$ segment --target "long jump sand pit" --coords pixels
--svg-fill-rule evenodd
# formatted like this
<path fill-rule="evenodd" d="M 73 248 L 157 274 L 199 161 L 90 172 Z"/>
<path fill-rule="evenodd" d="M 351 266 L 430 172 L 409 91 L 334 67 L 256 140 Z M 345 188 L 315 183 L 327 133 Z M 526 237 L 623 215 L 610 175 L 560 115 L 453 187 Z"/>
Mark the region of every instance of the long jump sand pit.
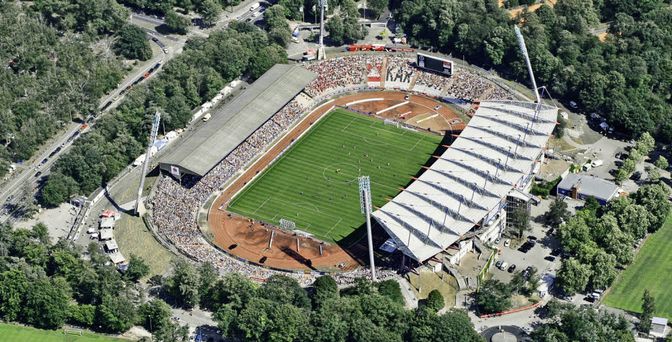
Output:
<path fill-rule="evenodd" d="M 380 116 L 401 121 L 400 115 L 406 112 L 404 121 L 434 115 L 438 116 L 417 123 L 420 128 L 440 132 L 461 130 L 465 124 L 450 125 L 441 121 L 459 120 L 458 116 L 448 108 L 437 101 L 428 97 L 412 95 L 406 100 L 407 93 L 388 91 L 375 91 L 342 96 L 319 107 L 309 114 L 240 176 L 228 185 L 209 209 L 207 230 L 214 236 L 214 243 L 225 252 L 253 263 L 267 267 L 286 270 L 303 271 L 315 270 L 331 272 L 346 271 L 356 268 L 367 259 L 367 247 L 363 232 L 355 233 L 337 244 L 326 244 L 312 238 L 296 235 L 227 211 L 227 207 L 232 198 L 268 166 L 299 137 L 334 106 L 342 106 L 355 101 L 377 98 L 382 100 L 364 102 L 348 107 L 352 110 L 368 113 L 382 110 L 394 105 L 408 101 L 410 103 L 385 112 Z M 374 247 L 381 244 L 388 238 L 384 233 L 374 234 Z M 273 233 L 273 243 L 269 244 Z M 435 106 L 441 106 L 435 111 Z"/>

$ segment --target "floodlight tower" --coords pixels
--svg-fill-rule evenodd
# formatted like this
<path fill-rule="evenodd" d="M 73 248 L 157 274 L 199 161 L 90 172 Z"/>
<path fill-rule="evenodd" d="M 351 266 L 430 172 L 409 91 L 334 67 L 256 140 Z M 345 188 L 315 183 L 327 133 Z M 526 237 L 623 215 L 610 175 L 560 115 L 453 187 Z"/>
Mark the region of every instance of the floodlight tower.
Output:
<path fill-rule="evenodd" d="M 541 105 L 541 100 L 537 86 L 532 67 L 529 57 L 524 38 L 518 26 L 514 25 L 515 33 L 519 44 L 519 48 L 525 59 L 528 70 L 529 76 L 530 76 L 537 103 L 535 114 L 535 120 Z"/>
<path fill-rule="evenodd" d="M 320 34 L 319 41 L 318 56 L 318 60 L 326 59 L 326 57 L 324 47 L 324 41 L 323 43 L 325 30 L 324 27 L 324 17 L 325 13 L 328 9 L 328 1 L 326 0 L 317 0 L 319 1 L 320 13 Z"/>
<path fill-rule="evenodd" d="M 151 151 L 151 149 L 155 142 L 159 127 L 161 116 L 160 112 L 157 111 L 154 116 L 152 122 L 152 126 L 150 134 L 149 141 L 146 152 L 140 177 L 140 182 L 138 190 L 135 211 L 138 216 L 141 216 L 144 211 L 144 206 L 142 203 L 141 198 L 145 180 L 145 177 L 149 163 Z"/>
<path fill-rule="evenodd" d="M 359 183 L 360 205 L 361 213 L 365 215 L 366 219 L 368 244 L 370 264 L 371 270 L 372 281 L 376 281 L 373 247 L 371 225 L 371 210 L 372 206 L 371 201 L 370 180 L 370 176 L 360 176 L 358 179 Z"/>

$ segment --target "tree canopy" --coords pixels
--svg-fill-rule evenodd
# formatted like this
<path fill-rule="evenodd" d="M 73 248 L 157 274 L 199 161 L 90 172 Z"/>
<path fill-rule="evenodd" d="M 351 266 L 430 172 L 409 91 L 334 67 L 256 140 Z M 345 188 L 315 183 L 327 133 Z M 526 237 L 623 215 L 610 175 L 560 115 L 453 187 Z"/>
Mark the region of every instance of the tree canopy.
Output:
<path fill-rule="evenodd" d="M 672 10 L 666 2 L 657 0 L 638 5 L 623 0 L 603 1 L 563 0 L 554 7 L 545 4 L 536 11 L 524 11 L 512 21 L 506 9 L 499 7 L 495 1 L 472 0 L 410 0 L 391 2 L 398 22 L 411 43 L 423 47 L 433 47 L 456 56 L 463 57 L 469 62 L 487 68 L 494 68 L 506 77 L 520 81 L 528 81 L 527 72 L 514 37 L 512 25 L 519 22 L 527 43 L 527 47 L 538 83 L 547 87 L 554 98 L 559 98 L 567 104 L 571 101 L 577 102 L 583 113 L 597 113 L 605 117 L 610 125 L 636 138 L 647 131 L 666 143 L 672 139 L 672 61 L 672 31 L 668 25 Z M 608 38 L 602 42 L 590 31 L 598 22 L 609 23 Z"/>

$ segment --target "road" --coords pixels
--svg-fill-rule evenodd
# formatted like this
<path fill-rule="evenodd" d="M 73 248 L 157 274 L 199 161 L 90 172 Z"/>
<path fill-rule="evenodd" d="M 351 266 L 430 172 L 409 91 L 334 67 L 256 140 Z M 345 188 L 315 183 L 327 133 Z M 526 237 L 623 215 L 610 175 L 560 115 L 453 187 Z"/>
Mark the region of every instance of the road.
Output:
<path fill-rule="evenodd" d="M 86 124 L 93 127 L 96 121 L 118 105 L 123 98 L 127 89 L 150 69 L 158 63 L 164 64 L 169 60 L 181 53 L 182 49 L 188 38 L 194 36 L 207 37 L 209 32 L 226 27 L 231 20 L 245 20 L 253 17 L 252 22 L 261 19 L 262 15 L 253 16 L 253 13 L 262 11 L 248 11 L 252 3 L 260 2 L 256 0 L 248 0 L 235 7 L 231 12 L 223 13 L 216 25 L 206 29 L 192 27 L 186 36 L 180 36 L 164 35 L 156 31 L 156 26 L 163 25 L 163 20 L 140 14 L 134 14 L 130 15 L 130 21 L 144 29 L 154 44 L 158 45 L 160 53 L 148 61 L 144 62 L 142 67 L 130 73 L 119 85 L 116 89 L 103 97 L 100 101 L 100 114 L 93 118 Z M 16 211 L 15 206 L 25 199 L 26 195 L 33 195 L 37 192 L 40 182 L 60 156 L 71 147 L 74 142 L 90 127 L 83 128 L 82 124 L 76 123 L 69 123 L 63 133 L 51 139 L 24 165 L 19 166 L 8 181 L 0 187 L 0 201 L 3 205 L 0 211 L 0 223 L 8 222 L 13 219 L 12 214 Z M 154 77 L 158 72 L 154 71 L 148 78 Z M 261 5 L 260 9 L 266 7 Z"/>

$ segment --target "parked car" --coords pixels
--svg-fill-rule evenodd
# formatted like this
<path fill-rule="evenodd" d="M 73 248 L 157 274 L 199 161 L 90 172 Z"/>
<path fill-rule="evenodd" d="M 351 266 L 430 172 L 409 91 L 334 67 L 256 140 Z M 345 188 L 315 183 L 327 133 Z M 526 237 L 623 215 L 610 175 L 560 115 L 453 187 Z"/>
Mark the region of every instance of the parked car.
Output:
<path fill-rule="evenodd" d="M 523 278 L 527 280 L 532 274 L 536 272 L 536 268 L 532 266 L 528 266 L 522 273 Z"/>
<path fill-rule="evenodd" d="M 516 267 L 515 263 L 514 265 L 513 263 L 508 269 L 508 273 L 513 273 L 515 271 Z"/>
<path fill-rule="evenodd" d="M 549 262 L 554 262 L 556 258 L 554 256 L 550 255 L 545 257 L 544 256 L 544 260 L 551 261 Z"/>
<path fill-rule="evenodd" d="M 529 252 L 536 244 L 534 240 L 528 240 L 518 249 L 520 252 L 525 253 Z"/>
<path fill-rule="evenodd" d="M 494 242 L 497 246 L 501 241 L 501 238 L 497 238 L 497 240 L 496 238 Z"/>
<path fill-rule="evenodd" d="M 510 241 L 511 243 L 510 239 L 506 239 L 504 242 L 504 247 L 509 247 L 510 245 Z"/>
<path fill-rule="evenodd" d="M 500 266 L 500 270 L 502 270 L 502 271 L 506 269 L 509 265 L 507 262 L 502 262 L 502 264 Z"/>
<path fill-rule="evenodd" d="M 562 252 L 563 251 L 559 248 L 556 248 L 551 251 L 550 255 L 555 257 L 559 256 Z"/>
<path fill-rule="evenodd" d="M 35 173 L 34 177 L 39 177 L 43 174 L 42 173 L 41 171 L 37 171 L 39 172 Z"/>
<path fill-rule="evenodd" d="M 533 240 L 535 241 L 539 239 L 535 236 L 531 235 L 529 236 L 528 237 L 529 240 Z"/>
<path fill-rule="evenodd" d="M 501 267 L 504 262 L 503 260 L 498 260 L 500 261 L 497 261 L 495 265 L 497 269 L 498 268 L 501 269 Z"/>

